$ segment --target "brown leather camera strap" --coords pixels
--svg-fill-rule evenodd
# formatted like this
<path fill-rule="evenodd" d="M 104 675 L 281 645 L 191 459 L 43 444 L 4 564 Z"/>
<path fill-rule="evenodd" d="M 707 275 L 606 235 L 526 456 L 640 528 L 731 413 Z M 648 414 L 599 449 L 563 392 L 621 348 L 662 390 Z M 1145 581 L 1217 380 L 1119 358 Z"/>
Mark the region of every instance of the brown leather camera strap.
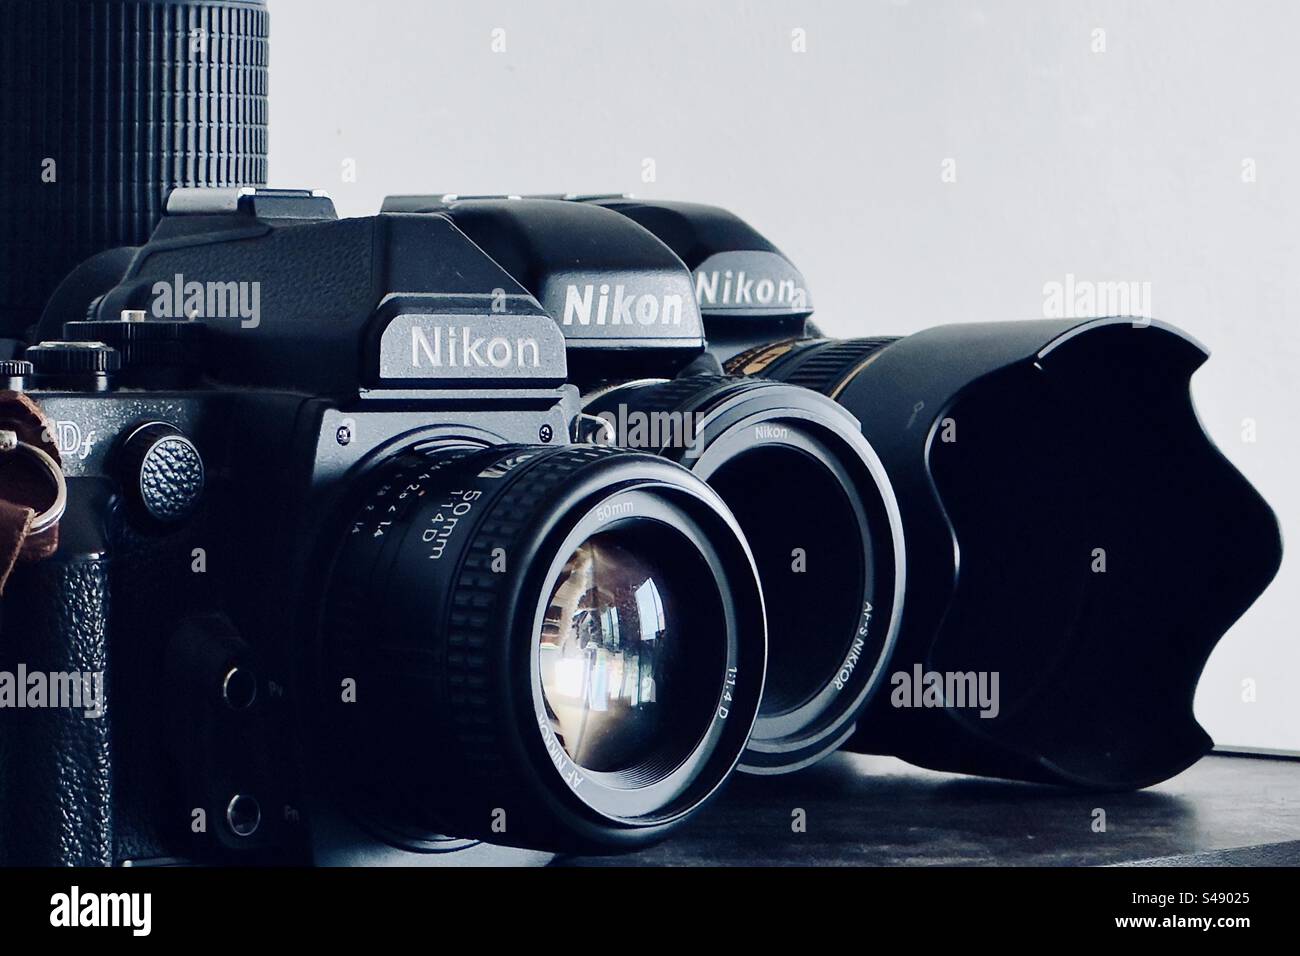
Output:
<path fill-rule="evenodd" d="M 52 555 L 58 546 L 58 521 L 66 504 L 66 489 L 53 429 L 37 405 L 25 395 L 11 391 L 0 391 L 0 594 L 17 562 L 37 561 Z"/>

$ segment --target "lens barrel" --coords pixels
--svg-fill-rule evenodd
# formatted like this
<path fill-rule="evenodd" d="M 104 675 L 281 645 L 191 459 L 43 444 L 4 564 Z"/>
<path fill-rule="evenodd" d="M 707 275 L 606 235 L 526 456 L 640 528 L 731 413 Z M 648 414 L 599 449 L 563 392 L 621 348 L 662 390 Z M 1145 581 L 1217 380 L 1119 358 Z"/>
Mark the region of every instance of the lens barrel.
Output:
<path fill-rule="evenodd" d="M 1114 318 L 949 325 L 897 339 L 787 341 L 754 348 L 728 363 L 734 371 L 805 384 L 835 398 L 859 419 L 896 489 L 909 545 L 904 623 L 889 671 L 892 688 L 870 703 L 848 748 L 894 755 L 936 769 L 1105 789 L 1141 788 L 1175 775 L 1208 751 L 1212 742 L 1193 717 L 1192 700 L 1204 662 L 1223 633 L 1263 591 L 1280 566 L 1281 544 L 1276 516 L 1210 440 L 1198 420 L 1189 389 L 1191 374 L 1208 358 L 1205 349 L 1177 329 L 1151 320 Z M 942 689 L 941 699 L 926 703 L 927 688 Z"/>
<path fill-rule="evenodd" d="M 322 622 L 325 704 L 343 772 L 332 771 L 348 807 L 372 829 L 401 846 L 420 849 L 441 834 L 554 851 L 633 847 L 660 838 L 704 801 L 730 773 L 743 751 L 761 699 L 766 654 L 761 591 L 751 555 L 735 522 L 712 490 L 679 466 L 650 456 L 591 446 L 479 448 L 434 444 L 401 454 L 366 479 L 329 578 L 330 595 Z"/>
<path fill-rule="evenodd" d="M 12 267 L 0 270 L 0 338 L 19 339 L 35 323 L 54 288 L 76 265 L 104 249 L 142 244 L 161 217 L 167 193 L 175 186 L 227 187 L 264 184 L 267 176 L 267 93 L 268 17 L 264 0 L 0 0 L 0 217 L 0 257 Z"/>
<path fill-rule="evenodd" d="M 740 524 L 758 563 L 767 611 L 769 660 L 765 697 L 741 769 L 751 773 L 778 774 L 808 765 L 836 748 L 852 731 L 864 703 L 878 687 L 898 630 L 902 594 L 903 536 L 896 502 L 882 466 L 851 415 L 832 401 L 806 389 L 773 382 L 716 375 L 692 375 L 665 382 L 633 382 L 591 394 L 584 411 L 601 420 L 596 440 L 663 455 L 690 469 L 719 493 Z"/>

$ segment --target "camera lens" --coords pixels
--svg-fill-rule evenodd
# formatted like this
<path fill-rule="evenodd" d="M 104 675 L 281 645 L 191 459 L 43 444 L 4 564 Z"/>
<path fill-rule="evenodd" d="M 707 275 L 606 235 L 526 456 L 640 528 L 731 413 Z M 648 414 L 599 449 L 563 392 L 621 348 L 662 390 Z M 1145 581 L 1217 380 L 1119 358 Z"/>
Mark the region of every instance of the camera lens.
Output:
<path fill-rule="evenodd" d="M 901 590 L 902 540 L 898 514 L 887 479 L 854 418 L 834 403 L 805 389 L 769 382 L 703 375 L 666 382 L 632 383 L 589 396 L 586 411 L 603 422 L 599 440 L 627 447 L 647 448 L 687 466 L 720 494 L 744 531 L 758 566 L 766 604 L 769 650 L 768 676 L 758 721 L 741 767 L 752 772 L 777 774 L 807 765 L 835 748 L 851 733 L 858 713 L 876 687 L 897 630 Z"/>
<path fill-rule="evenodd" d="M 698 728 L 707 724 L 712 708 L 710 684 L 723 662 L 720 645 L 709 638 L 720 631 L 723 619 L 715 590 L 698 589 L 696 582 L 709 580 L 708 567 L 683 538 L 670 528 L 651 525 L 597 533 L 579 546 L 565 564 L 548 601 L 545 621 L 539 636 L 539 661 L 544 699 L 557 740 L 578 766 L 594 772 L 619 772 L 678 764 L 695 744 Z M 703 603 L 685 604 L 689 595 L 697 595 Z"/>
<path fill-rule="evenodd" d="M 599 447 L 468 446 L 431 444 L 391 458 L 362 481 L 331 571 L 321 628 L 324 698 L 331 730 L 327 757 L 346 804 L 363 823 L 402 846 L 421 846 L 441 834 L 555 851 L 638 845 L 660 837 L 697 808 L 727 777 L 742 754 L 761 699 L 766 654 L 762 600 L 756 569 L 739 527 L 715 493 L 686 470 L 659 458 Z"/>
<path fill-rule="evenodd" d="M 1211 443 L 1195 413 L 1188 382 L 1208 353 L 1174 327 L 1142 319 L 1104 318 L 961 324 L 935 327 L 900 339 L 793 340 L 756 347 L 729 362 L 732 371 L 805 386 L 833 397 L 861 419 L 864 434 L 881 455 L 897 493 L 908 537 L 907 611 L 890 670 L 920 684 L 924 673 L 984 682 L 977 707 L 965 688 L 948 691 L 942 707 L 897 706 L 891 693 L 871 703 L 847 749 L 892 754 L 933 769 L 1106 789 L 1144 787 L 1180 773 L 1212 745 L 1191 711 L 1192 697 L 1203 663 L 1227 627 L 1259 595 L 1278 569 L 1281 551 L 1276 518 L 1258 494 Z M 1192 606 L 1180 596 L 1203 596 Z"/>

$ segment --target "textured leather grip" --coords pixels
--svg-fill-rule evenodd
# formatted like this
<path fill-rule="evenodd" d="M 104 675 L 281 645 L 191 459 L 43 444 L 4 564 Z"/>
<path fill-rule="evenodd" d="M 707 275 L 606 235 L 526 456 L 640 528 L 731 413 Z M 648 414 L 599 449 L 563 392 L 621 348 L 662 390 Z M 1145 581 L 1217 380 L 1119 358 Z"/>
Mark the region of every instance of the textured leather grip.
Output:
<path fill-rule="evenodd" d="M 60 558 L 17 568 L 4 604 L 4 619 L 0 626 L 0 669 L 11 674 L 101 674 L 101 714 L 87 717 L 85 708 L 6 706 L 0 712 L 0 864 L 37 866 L 105 866 L 113 864 L 113 849 L 107 661 L 109 605 L 108 562 L 98 557 Z"/>

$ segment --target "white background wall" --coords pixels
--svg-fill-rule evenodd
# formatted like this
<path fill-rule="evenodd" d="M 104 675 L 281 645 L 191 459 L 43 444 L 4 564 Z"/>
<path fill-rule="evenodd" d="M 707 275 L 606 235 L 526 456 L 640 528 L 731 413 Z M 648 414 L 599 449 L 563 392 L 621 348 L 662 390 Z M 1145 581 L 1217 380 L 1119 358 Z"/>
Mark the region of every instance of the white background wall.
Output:
<path fill-rule="evenodd" d="M 1099 2 L 911 0 L 773 2 L 628 0 L 272 0 L 272 175 L 275 185 L 325 187 L 346 216 L 372 213 L 391 192 L 615 191 L 710 202 L 734 209 L 775 240 L 806 272 L 824 329 L 833 334 L 907 333 L 940 322 L 1041 317 L 1044 283 L 1065 278 L 1150 281 L 1154 315 L 1187 329 L 1215 353 L 1193 382 L 1205 427 L 1276 508 L 1291 543 L 1300 542 L 1300 290 L 1300 53 L 1300 5 L 1279 0 Z M 1201 682 L 1196 713 L 1220 744 L 1300 750 L 1300 557 L 1292 552 L 1273 586 L 1222 642 Z M 957 182 L 941 181 L 942 162 L 956 160 Z M 1257 701 L 1243 702 L 1242 681 L 1256 681 Z M 806 31 L 806 53 L 791 50 L 796 28 Z M 641 181 L 645 158 L 654 159 L 656 182 Z M 491 50 L 496 28 L 505 30 L 505 53 Z M 1257 440 L 1243 441 L 1244 419 L 1256 422 Z M 1255 182 L 1242 181 L 1246 159 L 1254 161 Z M 356 182 L 343 181 L 346 160 L 355 162 Z"/>

